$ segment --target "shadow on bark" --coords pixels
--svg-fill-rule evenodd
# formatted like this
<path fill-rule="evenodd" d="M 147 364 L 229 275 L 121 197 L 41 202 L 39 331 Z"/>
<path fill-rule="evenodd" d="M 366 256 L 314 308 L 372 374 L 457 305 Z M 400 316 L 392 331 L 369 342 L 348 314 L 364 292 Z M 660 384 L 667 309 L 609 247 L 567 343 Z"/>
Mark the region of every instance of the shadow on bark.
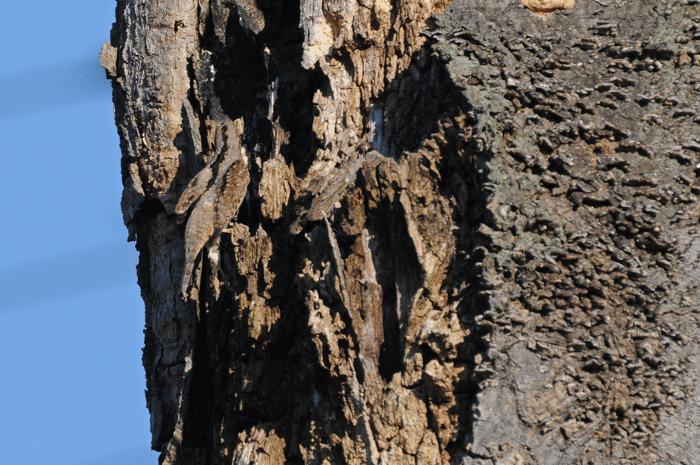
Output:
<path fill-rule="evenodd" d="M 299 67 L 300 44 L 266 36 L 275 65 L 266 70 L 260 61 L 259 48 L 236 22 L 228 22 L 225 46 L 216 40 L 210 24 L 211 63 L 217 68 L 209 107 L 214 108 L 218 99 L 224 116 L 233 119 L 243 115 L 246 128 L 256 128 L 244 134 L 253 180 L 236 222 L 247 226 L 223 235 L 221 247 L 222 288 L 214 289 L 203 279 L 194 357 L 189 409 L 184 421 L 183 448 L 218 450 L 211 463 L 240 456 L 251 440 L 261 447 L 281 448 L 289 463 L 305 463 L 310 454 L 340 462 L 349 452 L 342 438 L 356 434 L 375 444 L 379 454 L 398 447 L 406 453 L 444 454 L 461 445 L 468 433 L 479 373 L 474 373 L 474 355 L 483 351 L 482 336 L 473 319 L 487 309 L 488 301 L 478 273 L 485 239 L 478 234 L 486 206 L 484 168 L 492 155 L 470 132 L 477 121 L 473 108 L 449 77 L 443 63 L 427 44 L 417 55 L 412 66 L 398 76 L 374 102 L 387 108 L 383 137 L 390 142 L 382 148 L 367 140 L 351 147 L 365 158 L 324 220 L 307 215 L 318 195 L 302 194 L 283 207 L 280 220 L 270 221 L 260 210 L 261 164 L 270 159 L 274 141 L 264 136 L 270 123 L 265 117 L 265 89 L 259 86 L 279 73 L 279 101 L 273 117 L 290 132 L 289 144 L 282 147 L 281 155 L 300 180 L 307 174 L 317 148 L 310 130 L 314 116 L 313 93 L 325 86 L 318 72 Z M 384 417 L 389 402 L 407 402 L 408 416 L 401 421 Z M 416 428 L 412 438 L 392 430 L 403 421 L 415 422 L 398 428 Z M 212 274 L 208 261 L 203 259 L 202 277 Z M 367 276 L 367 267 L 374 267 L 376 288 Z M 306 214 L 300 228 L 290 235 L 290 228 Z M 387 150 L 388 154 L 370 155 L 369 149 Z M 314 323 L 313 312 L 327 312 Z M 371 337 L 362 332 L 372 327 Z"/>

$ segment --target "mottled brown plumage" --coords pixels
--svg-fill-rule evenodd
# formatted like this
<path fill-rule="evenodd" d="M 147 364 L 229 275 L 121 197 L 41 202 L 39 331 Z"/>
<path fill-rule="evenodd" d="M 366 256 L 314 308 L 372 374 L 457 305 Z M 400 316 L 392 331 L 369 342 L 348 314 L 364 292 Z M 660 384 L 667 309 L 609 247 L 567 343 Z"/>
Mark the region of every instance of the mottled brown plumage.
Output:
<path fill-rule="evenodd" d="M 182 276 L 181 293 L 184 300 L 188 300 L 188 290 L 196 257 L 205 245 L 213 252 L 218 250 L 218 243 L 221 233 L 235 216 L 245 196 L 250 179 L 246 162 L 241 151 L 240 135 L 231 121 L 220 122 L 216 132 L 215 156 L 190 182 L 183 192 L 174 211 L 180 216 L 184 216 L 193 204 L 195 204 L 187 222 L 185 234 L 185 264 Z"/>

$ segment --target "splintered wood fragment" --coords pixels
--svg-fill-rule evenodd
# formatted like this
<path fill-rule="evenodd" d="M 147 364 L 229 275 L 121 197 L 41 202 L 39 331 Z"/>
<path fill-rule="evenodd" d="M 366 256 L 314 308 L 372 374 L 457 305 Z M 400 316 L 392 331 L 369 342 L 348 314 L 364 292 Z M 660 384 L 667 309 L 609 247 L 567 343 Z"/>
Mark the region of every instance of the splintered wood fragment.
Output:
<path fill-rule="evenodd" d="M 255 34 L 259 34 L 265 27 L 265 19 L 263 13 L 258 8 L 255 0 L 234 0 L 235 5 L 244 27 Z"/>
<path fill-rule="evenodd" d="M 355 184 L 357 174 L 358 170 L 362 167 L 366 158 L 355 151 L 334 171 L 335 173 L 329 181 L 320 176 L 311 180 L 306 182 L 307 187 L 310 192 L 315 194 L 308 211 L 300 213 L 298 218 L 292 225 L 290 229 L 293 234 L 298 234 L 307 221 L 320 221 L 330 213 L 337 201 L 341 199 L 349 187 Z"/>
<path fill-rule="evenodd" d="M 376 280 L 376 271 L 374 265 L 371 251 L 369 247 L 370 235 L 366 228 L 362 230 L 362 242 L 365 264 L 363 268 L 362 297 L 362 307 L 365 315 L 363 327 L 360 335 L 358 335 L 361 340 L 366 357 L 374 361 L 375 366 L 379 367 L 379 357 L 382 345 L 384 341 L 383 318 L 383 292 L 381 287 Z"/>
<path fill-rule="evenodd" d="M 561 9 L 569 9 L 573 7 L 575 3 L 575 0 L 522 0 L 523 5 L 537 15 L 542 16 L 546 13 L 549 13 Z"/>
<path fill-rule="evenodd" d="M 357 171 L 361 168 L 366 158 L 355 153 L 352 157 L 341 164 L 337 171 L 337 173 L 323 189 L 313 200 L 309 211 L 306 216 L 308 220 L 314 221 L 318 221 L 328 215 L 336 202 L 341 198 L 349 186 L 355 183 Z"/>
<path fill-rule="evenodd" d="M 399 202 L 404 212 L 404 221 L 405 219 L 408 234 L 414 246 L 417 259 L 421 266 L 421 271 L 424 275 L 426 270 L 425 261 L 425 254 L 423 244 L 424 240 L 418 229 L 411 204 L 411 202 L 406 191 L 402 191 L 399 197 Z"/>
<path fill-rule="evenodd" d="M 361 297 L 361 303 L 365 315 L 364 319 L 350 297 L 345 268 L 336 237 L 326 216 L 323 216 L 332 252 L 333 262 L 338 280 L 339 292 L 342 302 L 350 317 L 354 337 L 359 347 L 359 355 L 361 360 L 371 360 L 375 367 L 379 367 L 379 358 L 381 346 L 384 340 L 383 329 L 382 290 L 380 285 L 376 281 L 376 275 L 369 246 L 369 233 L 364 229 L 363 234 L 363 246 L 365 258 L 365 266 L 363 270 L 363 289 Z"/>
<path fill-rule="evenodd" d="M 334 262 L 334 265 L 339 282 L 339 289 L 341 298 L 346 309 L 350 310 L 351 306 L 344 266 L 335 234 L 325 214 L 323 214 L 323 219 L 325 223 L 329 241 L 332 250 L 332 254 Z M 353 327 L 355 324 L 353 321 Z"/>
<path fill-rule="evenodd" d="M 188 99 L 184 99 L 182 108 L 183 118 L 183 128 L 188 135 L 188 143 L 190 152 L 198 159 L 203 153 L 202 143 L 198 119 L 195 116 L 194 110 Z"/>
<path fill-rule="evenodd" d="M 282 217 L 284 208 L 288 204 L 295 178 L 294 172 L 285 162 L 281 156 L 277 156 L 263 163 L 263 173 L 259 184 L 258 191 L 261 202 L 261 212 L 265 217 L 274 221 Z"/>
<path fill-rule="evenodd" d="M 278 121 L 274 121 L 272 125 L 274 143 L 273 150 L 273 156 L 268 160 L 263 163 L 263 173 L 259 183 L 258 194 L 261 200 L 261 209 L 263 216 L 274 221 L 278 219 L 282 216 L 284 208 L 288 203 L 293 189 L 296 184 L 296 177 L 294 171 L 293 165 L 288 165 L 281 154 L 281 150 L 282 146 L 288 143 L 288 133 L 280 126 Z"/>

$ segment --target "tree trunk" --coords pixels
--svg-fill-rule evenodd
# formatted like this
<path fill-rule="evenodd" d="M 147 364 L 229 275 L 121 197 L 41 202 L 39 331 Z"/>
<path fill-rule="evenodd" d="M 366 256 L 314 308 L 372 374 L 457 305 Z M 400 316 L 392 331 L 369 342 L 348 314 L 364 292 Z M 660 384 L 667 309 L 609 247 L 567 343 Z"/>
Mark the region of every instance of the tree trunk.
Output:
<path fill-rule="evenodd" d="M 123 154 L 124 220 L 140 254 L 138 277 L 146 307 L 144 361 L 153 446 L 165 464 L 458 464 L 694 463 L 700 455 L 697 312 L 700 283 L 698 124 L 700 12 L 697 1 L 453 0 L 327 0 L 171 0 L 156 2 L 117 0 L 117 20 L 100 58 L 113 83 L 116 120 Z"/>

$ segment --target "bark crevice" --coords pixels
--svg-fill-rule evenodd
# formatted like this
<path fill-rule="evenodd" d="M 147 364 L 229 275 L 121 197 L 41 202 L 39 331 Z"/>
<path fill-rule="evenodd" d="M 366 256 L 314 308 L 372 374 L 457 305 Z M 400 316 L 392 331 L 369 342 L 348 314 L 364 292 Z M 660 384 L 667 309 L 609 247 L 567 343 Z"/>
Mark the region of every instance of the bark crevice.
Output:
<path fill-rule="evenodd" d="M 654 463 L 692 455 L 698 449 L 682 439 L 681 426 L 698 407 L 695 376 L 699 329 L 696 317 L 699 202 L 696 130 L 700 25 L 693 15 L 694 1 L 658 5 L 638 0 L 604 6 L 581 2 L 563 9 L 537 8 L 537 16 L 519 2 L 415 1 L 210 0 L 196 3 L 175 0 L 163 8 L 119 0 L 115 27 L 102 59 L 114 85 L 115 111 L 123 155 L 124 219 L 141 255 L 137 274 L 146 306 L 145 359 L 154 448 L 162 451 L 161 463 L 462 464 L 511 463 Z M 185 228 L 177 223 L 175 206 L 187 183 L 213 159 L 216 128 L 235 121 L 243 126 L 242 143 L 250 180 L 236 218 L 195 258 L 190 303 L 178 298 L 184 259 Z"/>

